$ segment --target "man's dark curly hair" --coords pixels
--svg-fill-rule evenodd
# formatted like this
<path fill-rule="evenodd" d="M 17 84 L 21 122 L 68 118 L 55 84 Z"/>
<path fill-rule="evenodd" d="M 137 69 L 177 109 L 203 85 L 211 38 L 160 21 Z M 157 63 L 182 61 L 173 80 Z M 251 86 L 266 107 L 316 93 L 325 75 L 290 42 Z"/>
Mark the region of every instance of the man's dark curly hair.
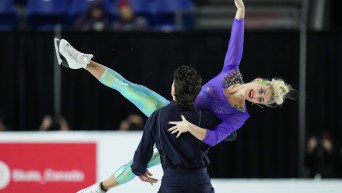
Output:
<path fill-rule="evenodd" d="M 175 95 L 177 103 L 182 106 L 189 107 L 193 106 L 196 98 L 200 90 L 202 82 L 202 78 L 197 72 L 195 69 L 189 66 L 181 66 L 174 71 L 173 79 L 174 83 L 175 91 Z"/>

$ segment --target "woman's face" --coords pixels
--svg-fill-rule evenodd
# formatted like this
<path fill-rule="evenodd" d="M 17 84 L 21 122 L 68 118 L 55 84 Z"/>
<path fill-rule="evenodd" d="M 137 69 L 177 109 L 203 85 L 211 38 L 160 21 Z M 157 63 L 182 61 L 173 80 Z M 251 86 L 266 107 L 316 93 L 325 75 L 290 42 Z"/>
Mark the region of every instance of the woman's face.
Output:
<path fill-rule="evenodd" d="M 263 104 L 267 104 L 270 100 L 272 95 L 272 93 L 271 89 L 269 85 L 261 84 L 260 81 L 257 80 L 257 81 L 250 82 L 247 87 L 245 95 L 245 99 L 253 103 Z"/>

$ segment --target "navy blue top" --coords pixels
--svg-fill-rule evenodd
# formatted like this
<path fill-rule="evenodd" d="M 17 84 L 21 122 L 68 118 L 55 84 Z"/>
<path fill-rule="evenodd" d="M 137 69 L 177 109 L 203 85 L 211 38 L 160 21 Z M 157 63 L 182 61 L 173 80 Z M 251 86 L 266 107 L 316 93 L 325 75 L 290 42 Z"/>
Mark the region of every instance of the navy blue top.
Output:
<path fill-rule="evenodd" d="M 163 169 L 169 168 L 178 169 L 197 169 L 206 167 L 209 163 L 209 159 L 207 154 L 209 149 L 209 146 L 196 138 L 189 133 L 184 133 L 178 138 L 176 138 L 176 134 L 171 134 L 168 130 L 171 126 L 168 121 L 181 121 L 181 114 L 190 122 L 203 128 L 213 128 L 221 122 L 221 121 L 212 114 L 198 110 L 194 107 L 188 108 L 179 106 L 174 100 L 170 104 L 155 111 L 146 122 L 142 138 L 135 152 L 133 162 L 131 168 L 134 174 L 138 176 L 144 175 L 147 169 L 147 165 L 153 154 L 153 147 L 155 143 L 160 155 L 161 162 Z"/>

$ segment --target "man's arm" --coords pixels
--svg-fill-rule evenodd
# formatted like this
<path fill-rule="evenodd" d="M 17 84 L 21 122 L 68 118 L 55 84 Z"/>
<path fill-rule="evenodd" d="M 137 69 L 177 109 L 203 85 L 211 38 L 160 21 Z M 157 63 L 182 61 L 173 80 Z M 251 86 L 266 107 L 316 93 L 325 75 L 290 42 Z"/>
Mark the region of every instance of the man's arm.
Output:
<path fill-rule="evenodd" d="M 135 152 L 132 165 L 131 166 L 132 172 L 137 176 L 139 176 L 142 181 L 148 182 L 152 184 L 158 181 L 159 180 L 149 177 L 150 176 L 151 176 L 147 169 L 147 165 L 151 158 L 153 154 L 153 147 L 155 142 L 152 131 L 153 129 L 156 125 L 158 115 L 155 111 L 150 117 L 147 121 L 145 125 L 143 135 L 141 140 Z"/>

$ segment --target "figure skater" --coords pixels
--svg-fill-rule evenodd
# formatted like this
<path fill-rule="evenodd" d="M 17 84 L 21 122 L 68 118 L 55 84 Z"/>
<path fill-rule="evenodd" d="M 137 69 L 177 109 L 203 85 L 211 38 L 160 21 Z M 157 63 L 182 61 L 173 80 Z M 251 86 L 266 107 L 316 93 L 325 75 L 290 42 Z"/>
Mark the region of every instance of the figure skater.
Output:
<path fill-rule="evenodd" d="M 187 193 L 191 192 L 202 193 L 215 193 L 214 189 L 211 184 L 209 175 L 206 168 L 209 164 L 209 156 L 208 158 L 209 145 L 205 144 L 190 134 L 185 134 L 180 138 L 170 135 L 169 130 L 169 122 L 173 120 L 181 120 L 181 115 L 185 116 L 195 124 L 202 127 L 211 128 L 215 127 L 220 121 L 213 114 L 194 108 L 195 100 L 201 88 L 202 78 L 194 68 L 187 66 L 181 66 L 174 71 L 173 82 L 171 88 L 172 101 L 167 105 L 153 112 L 147 121 L 144 128 L 143 136 L 135 152 L 133 162 L 131 168 L 133 173 L 143 181 L 154 184 L 155 180 L 150 178 L 147 166 L 153 154 L 154 144 L 160 153 L 161 164 L 163 171 L 163 175 L 158 193 Z"/>
<path fill-rule="evenodd" d="M 242 57 L 244 36 L 244 23 L 245 7 L 242 0 L 235 0 L 235 4 L 237 8 L 236 14 L 233 23 L 227 52 L 225 57 L 223 69 L 220 73 L 203 86 L 195 102 L 196 108 L 213 113 L 218 118 L 223 121 L 213 129 L 200 128 L 188 122 L 184 117 L 182 121 L 170 122 L 174 126 L 170 128 L 170 132 L 174 133 L 178 132 L 177 136 L 184 132 L 189 132 L 197 138 L 210 146 L 214 146 L 223 140 L 234 131 L 240 128 L 249 117 L 245 102 L 248 101 L 257 104 L 268 106 L 274 106 L 281 105 L 288 94 L 291 90 L 291 86 L 287 84 L 281 79 L 275 79 L 270 80 L 257 78 L 250 82 L 244 83 L 238 67 Z M 55 39 L 56 52 L 59 64 L 74 69 L 84 68 L 99 80 L 103 84 L 111 88 L 116 90 L 140 109 L 146 116 L 150 116 L 154 111 L 170 103 L 169 101 L 155 92 L 143 86 L 132 83 L 126 80 L 117 72 L 91 60 L 94 55 L 81 53 L 74 48 L 64 39 L 61 40 Z M 132 180 L 135 176 L 131 170 L 132 161 L 119 168 L 112 176 L 102 182 L 99 182 L 81 191 L 83 193 L 90 193 L 98 191 L 104 191 Z M 156 147 L 152 158 L 148 165 L 150 167 L 160 164 L 160 159 Z"/>

